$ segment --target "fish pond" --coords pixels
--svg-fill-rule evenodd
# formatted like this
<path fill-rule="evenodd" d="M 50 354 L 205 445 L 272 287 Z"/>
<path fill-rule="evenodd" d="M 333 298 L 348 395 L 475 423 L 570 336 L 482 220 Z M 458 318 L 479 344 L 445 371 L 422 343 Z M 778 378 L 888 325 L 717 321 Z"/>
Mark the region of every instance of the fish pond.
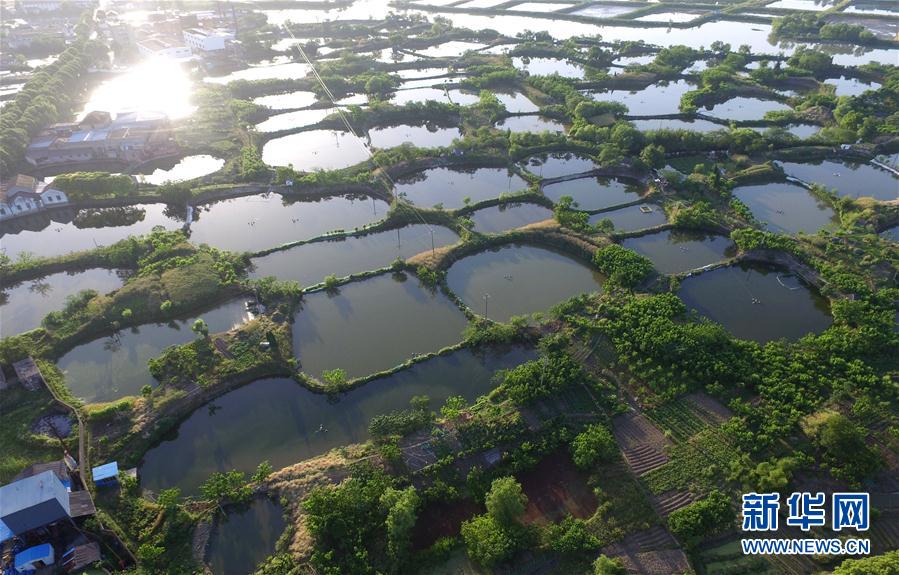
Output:
<path fill-rule="evenodd" d="M 788 162 L 781 163 L 785 173 L 809 183 L 818 184 L 835 191 L 841 196 L 856 198 L 865 196 L 880 200 L 887 201 L 899 199 L 899 179 L 888 171 L 866 163 L 855 163 L 844 161 L 823 160 L 819 162 L 806 162 L 802 163 Z"/>
<path fill-rule="evenodd" d="M 230 392 L 194 412 L 174 432 L 146 454 L 140 469 L 142 487 L 156 491 L 176 485 L 186 493 L 194 493 L 211 472 L 235 469 L 250 472 L 263 460 L 268 460 L 276 469 L 318 455 L 340 446 L 368 440 L 368 422 L 372 417 L 392 411 L 407 408 L 412 397 L 423 395 L 430 397 L 432 408 L 437 409 L 449 396 L 460 395 L 471 401 L 492 390 L 494 371 L 510 368 L 533 358 L 534 352 L 523 347 L 489 348 L 478 352 L 465 349 L 432 358 L 338 396 L 337 401 L 323 394 L 316 394 L 289 379 L 264 379 Z"/>
<path fill-rule="evenodd" d="M 385 201 L 365 196 L 335 196 L 313 201 L 293 201 L 279 194 L 272 193 L 224 200 L 200 206 L 195 213 L 196 219 L 190 225 L 190 237 L 193 242 L 239 252 L 264 250 L 289 242 L 308 239 L 337 230 L 351 230 L 384 218 L 389 206 Z"/>
<path fill-rule="evenodd" d="M 738 187 L 733 190 L 734 196 L 747 205 L 758 220 L 766 224 L 770 230 L 790 234 L 800 232 L 813 233 L 837 221 L 837 216 L 827 204 L 814 196 L 811 192 L 800 186 L 788 183 L 771 183 Z"/>
<path fill-rule="evenodd" d="M 36 256 L 50 257 L 112 244 L 133 235 L 147 234 L 156 226 L 162 226 L 168 229 L 177 229 L 182 224 L 168 215 L 165 204 L 141 204 L 122 208 L 87 209 L 83 210 L 61 210 L 36 214 L 0 224 L 0 249 L 14 260 L 26 253 Z"/>
<path fill-rule="evenodd" d="M 157 382 L 149 373 L 147 362 L 156 357 L 167 347 L 186 343 L 197 337 L 190 328 L 196 318 L 202 318 L 208 326 L 210 333 L 226 331 L 248 320 L 249 316 L 243 299 L 237 299 L 192 318 L 173 321 L 167 324 L 150 324 L 122 330 L 113 336 L 102 338 L 76 347 L 57 360 L 57 365 L 64 374 L 67 385 L 74 395 L 88 402 L 98 402 L 113 401 L 129 395 L 137 395 L 145 384 L 155 386 Z"/>
<path fill-rule="evenodd" d="M 304 297 L 301 310 L 296 313 L 293 334 L 294 353 L 305 373 L 320 379 L 325 370 L 344 369 L 350 379 L 393 368 L 416 355 L 434 352 L 461 341 L 467 320 L 460 310 L 441 292 L 424 287 L 413 274 L 386 274 L 342 286 L 337 290 L 309 294 Z"/>
<path fill-rule="evenodd" d="M 659 272 L 665 274 L 680 273 L 703 267 L 736 255 L 736 246 L 728 237 L 683 230 L 665 230 L 660 232 L 626 239 L 621 244 L 626 248 L 631 249 L 647 257 Z"/>
<path fill-rule="evenodd" d="M 600 291 L 603 282 L 601 275 L 584 263 L 565 253 L 549 248 L 525 245 L 509 245 L 462 258 L 449 267 L 446 279 L 451 290 L 475 312 L 496 321 L 507 322 L 511 317 L 545 311 L 553 306 L 578 294 Z"/>
<path fill-rule="evenodd" d="M 507 204 L 509 203 L 477 210 L 469 216 L 474 223 L 474 230 L 483 233 L 498 233 L 517 228 L 533 223 L 553 218 L 553 211 L 539 204 L 525 203 Z"/>
<path fill-rule="evenodd" d="M 592 215 L 589 220 L 589 224 L 595 225 L 606 219 L 612 223 L 615 231 L 629 232 L 657 226 L 667 223 L 667 216 L 664 210 L 656 204 L 644 203 L 599 213 Z"/>
<path fill-rule="evenodd" d="M 305 171 L 336 169 L 352 166 L 368 159 L 368 153 L 363 143 L 351 133 L 333 130 L 311 130 L 270 140 L 262 148 L 262 158 L 265 163 L 274 166 L 285 166 L 292 165 L 296 170 Z"/>
<path fill-rule="evenodd" d="M 738 265 L 709 271 L 683 280 L 679 294 L 687 306 L 700 314 L 721 324 L 736 337 L 756 341 L 761 343 L 782 338 L 794 340 L 807 334 L 821 332 L 832 323 L 827 300 L 794 276 L 784 271 L 759 265 Z"/>
<path fill-rule="evenodd" d="M 432 246 L 438 248 L 455 243 L 460 239 L 453 231 L 445 227 L 421 224 L 414 224 L 402 228 L 346 238 L 312 242 L 253 259 L 254 269 L 252 277 L 275 276 L 283 280 L 295 280 L 305 286 L 317 284 L 330 274 L 342 277 L 355 273 L 387 267 L 397 258 L 406 259 L 419 253 L 431 250 Z"/>
<path fill-rule="evenodd" d="M 515 173 L 503 168 L 479 168 L 466 170 L 459 168 L 433 168 L 397 179 L 395 192 L 417 206 L 432 207 L 439 204 L 450 209 L 462 207 L 467 197 L 471 203 L 497 198 L 502 194 L 523 190 L 527 187 L 527 183 Z"/>
<path fill-rule="evenodd" d="M 569 196 L 573 198 L 579 209 L 587 211 L 599 210 L 622 204 L 639 200 L 643 189 L 637 182 L 620 178 L 600 177 L 589 177 L 569 180 L 550 184 L 543 187 L 543 193 L 554 202 L 558 202 L 563 196 Z"/>
<path fill-rule="evenodd" d="M 260 497 L 245 505 L 229 507 L 226 514 L 218 516 L 208 544 L 207 555 L 207 562 L 215 575 L 244 575 L 254 572 L 257 565 L 275 550 L 275 545 L 286 526 L 283 508 L 267 497 Z"/>
<path fill-rule="evenodd" d="M 43 318 L 50 312 L 61 310 L 65 307 L 66 299 L 84 290 L 93 290 L 101 294 L 105 294 L 119 288 L 123 283 L 123 278 L 114 270 L 96 268 L 74 273 L 62 272 L 45 276 L 36 280 L 24 282 L 3 290 L 0 294 L 0 337 L 12 336 L 39 327 Z"/>

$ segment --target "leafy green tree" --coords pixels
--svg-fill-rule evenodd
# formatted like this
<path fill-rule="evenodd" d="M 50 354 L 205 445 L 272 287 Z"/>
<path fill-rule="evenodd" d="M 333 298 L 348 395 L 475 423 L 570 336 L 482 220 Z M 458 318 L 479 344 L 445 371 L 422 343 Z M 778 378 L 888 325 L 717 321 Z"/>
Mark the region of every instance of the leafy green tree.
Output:
<path fill-rule="evenodd" d="M 692 546 L 700 542 L 709 536 L 728 528 L 733 524 L 736 515 L 726 494 L 714 489 L 706 499 L 694 502 L 671 513 L 668 518 L 668 524 L 671 532 L 681 540 L 686 546 Z"/>
<path fill-rule="evenodd" d="M 594 563 L 594 575 L 625 575 L 627 572 L 621 560 L 617 558 L 610 558 L 605 555 L 600 555 Z"/>
<path fill-rule="evenodd" d="M 586 470 L 593 468 L 596 463 L 610 461 L 618 455 L 618 446 L 611 432 L 604 426 L 600 424 L 593 424 L 575 437 L 571 445 L 572 458 L 577 466 Z"/>
<path fill-rule="evenodd" d="M 600 547 L 600 541 L 587 529 L 586 522 L 568 515 L 560 523 L 549 525 L 544 531 L 544 540 L 549 548 L 555 552 L 571 556 L 580 556 L 590 554 Z"/>
<path fill-rule="evenodd" d="M 847 559 L 834 569 L 832 575 L 894 575 L 899 574 L 899 550 L 893 550 L 880 555 L 858 559 Z"/>
<path fill-rule="evenodd" d="M 463 523 L 461 527 L 461 533 L 466 546 L 468 556 L 474 561 L 488 568 L 509 559 L 515 553 L 517 546 L 516 542 L 491 515 L 479 515 Z"/>
<path fill-rule="evenodd" d="M 653 270 L 653 265 L 647 258 L 617 244 L 611 244 L 598 250 L 594 255 L 594 262 L 599 270 L 609 277 L 609 281 L 624 287 L 634 287 L 646 278 Z"/>
<path fill-rule="evenodd" d="M 488 514 L 500 525 L 507 528 L 515 525 L 524 513 L 528 500 L 517 480 L 513 477 L 503 477 L 494 480 L 486 497 L 486 506 Z"/>
<path fill-rule="evenodd" d="M 203 498 L 210 502 L 221 503 L 225 502 L 238 503 L 244 503 L 249 501 L 252 496 L 252 490 L 247 484 L 246 476 L 242 473 L 238 471 L 233 470 L 228 472 L 214 472 L 210 476 L 200 487 L 200 492 Z"/>
<path fill-rule="evenodd" d="M 824 452 L 826 460 L 837 477 L 853 482 L 858 482 L 871 475 L 881 466 L 879 455 L 868 447 L 864 431 L 858 426 L 843 415 L 835 414 L 822 423 L 817 432 L 816 441 Z"/>
<path fill-rule="evenodd" d="M 259 483 L 266 480 L 270 476 L 273 471 L 273 467 L 268 460 L 266 460 L 259 463 L 255 471 L 251 477 L 251 482 Z"/>
<path fill-rule="evenodd" d="M 388 554 L 396 566 L 404 564 L 407 559 L 411 545 L 411 537 L 417 518 L 417 513 L 420 499 L 414 487 L 409 487 L 402 490 L 388 488 L 381 497 L 381 504 L 388 509 L 386 521 L 386 526 L 388 542 Z"/>
<path fill-rule="evenodd" d="M 201 318 L 196 319 L 191 328 L 193 332 L 205 338 L 209 336 L 209 329 L 207 323 Z"/>
<path fill-rule="evenodd" d="M 347 381 L 347 374 L 345 370 L 341 368 L 337 368 L 329 370 L 324 370 L 322 374 L 322 378 L 325 388 L 328 393 L 335 393 L 343 388 Z"/>
<path fill-rule="evenodd" d="M 168 514 L 172 512 L 177 508 L 182 490 L 176 487 L 167 489 L 161 490 L 157 497 L 157 504 L 161 506 Z"/>

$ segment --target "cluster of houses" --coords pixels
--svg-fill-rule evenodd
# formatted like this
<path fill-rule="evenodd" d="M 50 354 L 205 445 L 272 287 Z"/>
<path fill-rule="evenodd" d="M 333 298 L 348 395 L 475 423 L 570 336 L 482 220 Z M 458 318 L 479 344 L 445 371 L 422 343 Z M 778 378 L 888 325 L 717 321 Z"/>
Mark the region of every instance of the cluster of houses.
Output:
<path fill-rule="evenodd" d="M 22 215 L 29 214 L 51 207 L 64 205 L 68 204 L 68 197 L 64 192 L 41 180 L 29 175 L 19 174 L 0 183 L 0 221 Z"/>
<path fill-rule="evenodd" d="M 85 520 L 96 514 L 93 498 L 82 481 L 77 462 L 68 452 L 64 452 L 61 460 L 31 464 L 5 485 L 0 486 L 0 572 L 4 575 L 41 575 L 54 573 L 78 573 L 102 560 L 101 545 L 84 527 Z M 34 360 L 27 358 L 13 364 L 16 377 L 8 382 L 0 367 L 0 390 L 16 384 L 33 393 L 46 384 Z M 118 485 L 118 467 L 116 461 L 93 468 L 92 479 L 97 488 Z M 105 549 L 111 549 L 108 541 Z"/>
<path fill-rule="evenodd" d="M 179 149 L 173 136 L 168 116 L 157 112 L 136 112 L 120 113 L 114 118 L 106 111 L 89 112 L 80 122 L 54 124 L 41 132 L 29 144 L 25 153 L 25 159 L 34 166 L 42 167 L 91 162 L 114 161 L 130 164 L 144 162 L 174 154 Z"/>
<path fill-rule="evenodd" d="M 239 57 L 242 52 L 241 45 L 237 40 L 232 13 L 209 11 L 193 11 L 188 13 L 174 12 L 161 12 L 149 14 L 147 24 L 134 30 L 138 51 L 143 55 L 151 57 L 164 57 L 182 60 L 201 60 L 207 63 Z"/>

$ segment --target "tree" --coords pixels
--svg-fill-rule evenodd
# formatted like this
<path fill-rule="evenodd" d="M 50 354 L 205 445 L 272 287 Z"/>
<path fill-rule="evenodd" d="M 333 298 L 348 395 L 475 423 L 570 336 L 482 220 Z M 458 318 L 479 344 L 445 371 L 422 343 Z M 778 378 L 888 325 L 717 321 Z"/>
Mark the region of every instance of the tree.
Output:
<path fill-rule="evenodd" d="M 461 412 L 467 405 L 465 398 L 461 396 L 451 396 L 446 399 L 444 406 L 440 407 L 440 412 L 443 417 L 447 419 L 453 419 L 459 416 Z"/>
<path fill-rule="evenodd" d="M 528 501 L 527 496 L 523 494 L 521 486 L 514 477 L 502 477 L 493 481 L 490 491 L 486 497 L 486 505 L 488 514 L 500 525 L 506 528 L 515 525 L 524 512 Z"/>
<path fill-rule="evenodd" d="M 899 550 L 894 550 L 881 555 L 859 559 L 847 559 L 836 568 L 831 575 L 896 575 L 899 571 Z"/>
<path fill-rule="evenodd" d="M 337 368 L 329 370 L 323 370 L 322 377 L 325 388 L 328 393 L 335 393 L 341 389 L 346 384 L 347 378 L 347 374 L 345 370 L 341 368 Z"/>
<path fill-rule="evenodd" d="M 251 477 L 251 481 L 257 483 L 264 481 L 271 474 L 273 470 L 272 466 L 268 460 L 264 460 L 258 464 L 257 468 Z"/>
<path fill-rule="evenodd" d="M 491 515 L 479 515 L 463 523 L 461 527 L 461 533 L 466 546 L 468 556 L 474 561 L 488 568 L 508 559 L 513 555 L 516 549 L 516 542 Z"/>
<path fill-rule="evenodd" d="M 217 503 L 225 502 L 242 503 L 249 501 L 252 496 L 252 489 L 247 485 L 244 473 L 233 470 L 228 472 L 214 472 L 210 476 L 200 487 L 200 492 L 205 500 Z"/>
<path fill-rule="evenodd" d="M 694 502 L 671 513 L 668 518 L 668 522 L 671 532 L 681 540 L 686 546 L 693 546 L 711 535 L 727 528 L 733 523 L 736 515 L 727 496 L 719 490 L 713 490 L 706 499 Z"/>
<path fill-rule="evenodd" d="M 864 431 L 849 419 L 840 414 L 834 414 L 823 423 L 818 430 L 816 439 L 818 444 L 825 453 L 825 459 L 829 464 L 837 477 L 853 482 L 857 482 L 869 476 L 880 467 L 880 461 L 878 455 L 868 447 Z"/>
<path fill-rule="evenodd" d="M 587 554 L 599 548 L 600 542 L 593 534 L 589 532 L 584 521 L 568 515 L 559 523 L 550 525 L 545 529 L 544 538 L 548 547 L 558 553 L 574 556 Z"/>
<path fill-rule="evenodd" d="M 641 161 L 649 167 L 658 169 L 664 167 L 665 163 L 665 150 L 662 146 L 655 144 L 650 144 L 643 148 L 640 154 Z"/>
<path fill-rule="evenodd" d="M 196 319 L 191 328 L 193 332 L 205 338 L 209 336 L 209 329 L 207 323 L 201 318 Z"/>
<path fill-rule="evenodd" d="M 572 458 L 576 465 L 584 470 L 591 469 L 597 462 L 612 460 L 618 453 L 618 446 L 610 431 L 604 426 L 600 424 L 593 424 L 575 437 L 571 444 Z"/>
<path fill-rule="evenodd" d="M 171 488 L 160 491 L 156 503 L 160 506 L 169 514 L 177 508 L 181 492 L 180 488 L 174 487 L 176 488 Z"/>
<path fill-rule="evenodd" d="M 605 555 L 600 555 L 594 563 L 594 575 L 626 575 L 626 570 L 620 559 L 616 558 L 610 558 Z"/>
<path fill-rule="evenodd" d="M 388 541 L 388 553 L 395 566 L 402 565 L 407 558 L 411 543 L 411 535 L 417 519 L 417 512 L 420 499 L 414 487 L 409 487 L 403 490 L 388 488 L 381 497 L 381 504 L 388 509 L 386 521 L 386 526 Z"/>
<path fill-rule="evenodd" d="M 598 250 L 594 255 L 594 262 L 599 270 L 608 276 L 610 282 L 625 287 L 634 287 L 646 278 L 653 271 L 653 265 L 647 258 L 617 244 L 611 244 Z"/>

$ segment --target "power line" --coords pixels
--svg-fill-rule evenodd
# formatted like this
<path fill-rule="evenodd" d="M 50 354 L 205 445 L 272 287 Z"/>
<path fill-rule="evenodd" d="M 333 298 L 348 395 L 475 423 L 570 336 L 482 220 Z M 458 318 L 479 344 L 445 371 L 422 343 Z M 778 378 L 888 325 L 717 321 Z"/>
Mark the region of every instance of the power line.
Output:
<path fill-rule="evenodd" d="M 370 160 L 377 168 L 378 174 L 384 178 L 388 184 L 388 188 L 395 202 L 399 203 L 399 198 L 396 191 L 396 184 L 384 167 L 379 162 L 369 146 L 363 138 L 362 139 L 352 126 L 341 108 L 339 107 L 333 94 L 327 86 L 310 59 L 309 59 L 302 46 L 285 22 L 282 26 L 292 39 L 298 42 L 295 45 L 321 87 L 332 104 L 338 115 L 347 129 L 359 142 L 368 155 Z M 428 229 L 433 238 L 433 230 L 429 224 L 414 205 L 410 203 L 407 205 L 412 209 L 415 214 Z"/>

